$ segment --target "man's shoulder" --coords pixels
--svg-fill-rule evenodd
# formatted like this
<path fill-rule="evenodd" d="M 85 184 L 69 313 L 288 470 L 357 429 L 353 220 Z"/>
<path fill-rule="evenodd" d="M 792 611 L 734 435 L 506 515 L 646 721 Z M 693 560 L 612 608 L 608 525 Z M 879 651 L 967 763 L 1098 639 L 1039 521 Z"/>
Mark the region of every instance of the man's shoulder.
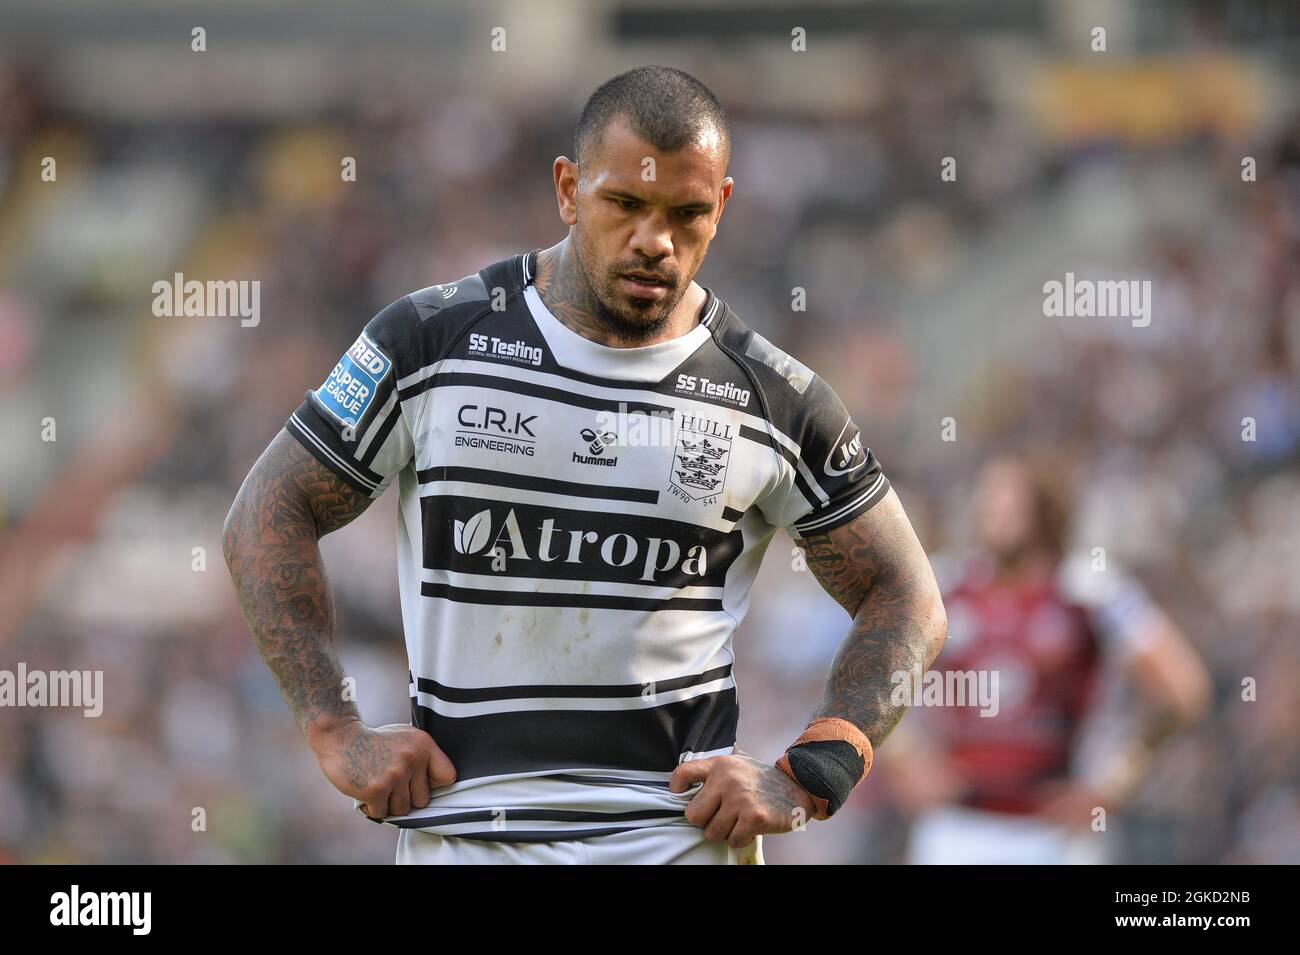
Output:
<path fill-rule="evenodd" d="M 824 378 L 763 335 L 750 328 L 727 306 L 716 326 L 711 325 L 716 342 L 740 366 L 759 391 L 773 450 L 795 468 L 793 483 L 782 492 L 785 500 L 772 503 L 767 518 L 777 525 L 791 527 L 799 534 L 828 531 L 850 520 L 885 497 L 891 486 L 839 395 Z"/>
<path fill-rule="evenodd" d="M 715 327 L 714 336 L 720 347 L 743 367 L 762 393 L 767 417 L 777 429 L 792 437 L 803 431 L 810 421 L 825 417 L 838 428 L 844 425 L 842 403 L 830 384 L 807 365 L 762 334 L 748 326 L 730 306 L 723 302 L 721 316 Z"/>
<path fill-rule="evenodd" d="M 474 272 L 457 279 L 436 284 L 409 293 L 398 300 L 410 303 L 420 320 L 424 321 L 436 317 L 444 318 L 467 311 L 476 312 L 489 305 L 499 309 L 511 298 L 519 294 L 531 279 L 531 270 L 535 265 L 535 252 L 516 253 L 488 264 Z"/>
<path fill-rule="evenodd" d="M 715 338 L 733 357 L 762 377 L 765 392 L 769 392 L 774 388 L 780 391 L 788 390 L 798 395 L 806 393 L 817 377 L 815 372 L 746 324 L 730 305 L 719 298 L 722 313 L 715 331 Z"/>
<path fill-rule="evenodd" d="M 411 303 L 420 319 L 425 320 L 450 313 L 465 306 L 480 307 L 492 299 L 488 286 L 481 273 L 477 272 L 452 281 L 430 286 L 409 293 L 403 297 Z"/>
<path fill-rule="evenodd" d="M 518 253 L 491 263 L 476 271 L 457 279 L 428 286 L 405 294 L 393 300 L 375 315 L 366 329 L 371 338 L 385 343 L 397 353 L 401 365 L 414 360 L 426 362 L 437 358 L 468 326 L 483 315 L 503 311 L 522 291 L 529 280 L 530 253 Z"/>

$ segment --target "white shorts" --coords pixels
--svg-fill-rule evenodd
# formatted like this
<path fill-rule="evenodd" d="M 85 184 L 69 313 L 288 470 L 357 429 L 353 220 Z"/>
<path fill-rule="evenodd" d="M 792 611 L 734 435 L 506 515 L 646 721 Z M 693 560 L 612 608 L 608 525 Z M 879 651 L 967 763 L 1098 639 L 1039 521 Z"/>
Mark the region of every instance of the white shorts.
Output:
<path fill-rule="evenodd" d="M 906 861 L 914 865 L 957 865 L 980 864 L 1003 865 L 1100 864 L 1105 863 L 1105 833 L 1089 829 L 1071 830 L 1035 817 L 996 813 L 962 807 L 945 807 L 925 813 L 913 824 Z"/>
<path fill-rule="evenodd" d="M 764 864 L 760 835 L 746 848 L 733 849 L 724 842 L 707 841 L 703 836 L 703 830 L 693 826 L 676 825 L 648 827 L 580 840 L 528 843 L 500 842 L 445 836 L 416 829 L 402 829 L 399 834 L 396 858 L 397 864 L 450 865 L 554 864 L 637 865 L 692 864 L 701 865 Z"/>

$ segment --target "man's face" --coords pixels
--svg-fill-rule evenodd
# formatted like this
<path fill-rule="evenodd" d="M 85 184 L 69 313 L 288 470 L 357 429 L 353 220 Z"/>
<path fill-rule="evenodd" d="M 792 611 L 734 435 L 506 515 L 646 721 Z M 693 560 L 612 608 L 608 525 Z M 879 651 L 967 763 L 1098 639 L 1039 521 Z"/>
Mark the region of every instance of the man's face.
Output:
<path fill-rule="evenodd" d="M 1033 493 L 1028 476 L 1015 461 L 1002 458 L 990 462 L 984 467 L 978 480 L 977 531 L 982 544 L 997 557 L 1004 560 L 1018 556 L 1031 542 L 1035 533 L 1033 510 Z"/>
<path fill-rule="evenodd" d="M 593 146 L 576 180 L 559 174 L 561 161 L 557 161 L 557 183 L 563 220 L 570 225 L 579 262 L 596 299 L 596 317 L 623 336 L 630 339 L 649 337 L 662 328 L 690 285 L 703 260 L 732 187 L 732 180 L 724 177 L 726 157 L 716 134 L 710 131 L 676 152 L 661 152 L 637 136 L 623 117 L 616 117 Z"/>

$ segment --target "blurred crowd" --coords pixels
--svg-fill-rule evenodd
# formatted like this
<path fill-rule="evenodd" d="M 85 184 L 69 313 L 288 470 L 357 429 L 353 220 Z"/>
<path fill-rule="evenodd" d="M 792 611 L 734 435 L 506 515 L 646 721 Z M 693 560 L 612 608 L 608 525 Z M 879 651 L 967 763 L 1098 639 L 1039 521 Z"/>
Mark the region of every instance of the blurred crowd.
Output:
<path fill-rule="evenodd" d="M 239 615 L 220 554 L 220 524 L 242 476 L 308 388 L 317 386 L 366 320 L 395 297 L 562 237 L 550 183 L 550 160 L 569 149 L 575 102 L 493 98 L 450 70 L 425 96 L 341 89 L 328 109 L 290 121 L 219 115 L 154 123 L 79 111 L 62 98 L 56 78 L 26 61 L 0 61 L 0 412 L 12 457 L 0 471 L 0 560 L 9 608 L 0 620 L 0 668 L 103 669 L 104 716 L 26 708 L 0 711 L 0 860 L 171 862 L 391 861 L 396 832 L 363 821 L 320 775 Z M 734 117 L 736 191 L 701 276 L 751 325 L 822 374 L 845 399 L 933 554 L 964 547 L 971 476 L 991 451 L 1013 439 L 1047 442 L 1079 473 L 1074 545 L 1104 546 L 1139 577 L 1205 656 L 1217 683 L 1213 715 L 1169 742 L 1115 832 L 1120 862 L 1300 862 L 1300 213 L 1300 123 L 1261 125 L 1242 141 L 1205 128 L 1157 145 L 1055 138 L 1023 103 L 1010 98 L 976 49 L 908 42 L 870 48 L 876 86 L 862 109 L 771 110 L 759 86 L 697 64 Z M 1191 225 L 1155 228 L 1135 218 L 1132 255 L 1094 254 L 1101 268 L 1153 280 L 1155 317 L 1147 329 L 1121 321 L 1049 319 L 1019 295 L 1005 301 L 1020 330 L 975 370 L 927 374 L 965 332 L 938 326 L 914 305 L 937 286 L 960 287 L 973 250 L 1012 229 L 1006 223 L 1087 181 L 1123 191 L 1175 172 L 1201 216 Z M 782 532 L 770 549 L 737 643 L 743 749 L 773 760 L 806 723 L 849 619 L 800 566 Z M 336 575 L 341 652 L 368 722 L 405 722 L 409 715 L 395 576 L 393 499 L 345 529 L 350 572 Z M 873 778 L 833 823 L 767 842 L 770 862 L 897 861 L 909 816 Z M 188 278 L 261 281 L 261 321 L 153 316 L 151 284 L 179 272 Z M 942 441 L 936 387 L 958 419 L 958 441 Z M 939 180 L 939 156 L 961 156 L 958 183 Z M 1258 157 L 1258 181 L 1242 182 L 1240 156 Z M 790 310 L 791 288 L 808 289 L 808 311 Z M 58 159 L 56 181 L 40 177 L 45 156 Z M 958 321 L 1007 323 L 1007 316 L 970 314 Z M 57 421 L 57 440 L 41 440 L 46 416 Z M 355 182 L 341 176 L 343 157 L 355 159 Z M 888 743 L 872 776 L 888 775 Z M 574 80 L 586 92 L 604 77 Z"/>

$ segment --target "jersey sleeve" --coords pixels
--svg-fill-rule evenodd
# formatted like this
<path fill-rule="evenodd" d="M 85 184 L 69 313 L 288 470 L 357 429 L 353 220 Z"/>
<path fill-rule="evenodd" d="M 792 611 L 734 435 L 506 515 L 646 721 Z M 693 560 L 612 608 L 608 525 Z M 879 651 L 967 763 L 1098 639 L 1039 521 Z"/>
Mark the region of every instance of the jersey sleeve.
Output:
<path fill-rule="evenodd" d="M 1105 570 L 1095 568 L 1090 560 L 1079 554 L 1065 559 L 1058 572 L 1058 581 L 1063 594 L 1086 609 L 1091 623 L 1105 652 L 1120 661 L 1145 648 L 1152 637 L 1154 624 L 1158 623 L 1162 613 L 1137 579 L 1113 561 Z"/>
<path fill-rule="evenodd" d="M 871 448 L 865 445 L 861 434 L 838 395 L 820 376 L 813 375 L 797 406 L 790 435 L 795 447 L 782 440 L 783 454 L 790 466 L 785 477 L 760 506 L 765 516 L 773 525 L 786 528 L 795 539 L 828 531 L 849 522 L 872 507 L 885 496 L 891 486 Z"/>
<path fill-rule="evenodd" d="M 346 482 L 373 499 L 381 495 L 393 478 L 414 456 L 413 432 L 399 399 L 398 381 L 420 368 L 416 311 L 408 295 L 386 307 L 368 322 L 354 343 L 344 352 L 320 386 L 306 393 L 304 400 L 286 422 L 285 428 L 312 454 Z"/>

